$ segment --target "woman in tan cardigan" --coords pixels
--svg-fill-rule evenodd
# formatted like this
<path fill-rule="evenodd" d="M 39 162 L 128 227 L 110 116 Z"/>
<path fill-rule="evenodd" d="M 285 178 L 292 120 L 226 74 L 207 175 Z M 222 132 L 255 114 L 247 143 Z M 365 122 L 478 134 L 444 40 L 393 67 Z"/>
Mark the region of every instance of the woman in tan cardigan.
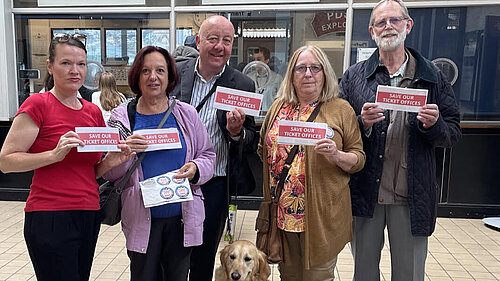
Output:
<path fill-rule="evenodd" d="M 359 127 L 354 111 L 347 102 L 336 97 L 338 93 L 337 79 L 325 53 L 320 48 L 313 46 L 305 46 L 298 49 L 292 56 L 283 82 L 278 93 L 278 97 L 269 110 L 261 129 L 261 137 L 259 145 L 259 154 L 263 163 L 263 192 L 265 200 L 270 200 L 275 193 L 281 171 L 292 145 L 277 144 L 278 120 L 305 121 L 317 106 L 322 103 L 315 122 L 328 124 L 327 138 L 319 140 L 314 146 L 300 146 L 288 172 L 280 198 L 277 216 L 277 223 L 282 235 L 284 259 L 279 265 L 281 280 L 333 280 L 337 255 L 352 238 L 352 222 L 350 194 L 348 185 L 349 175 L 362 169 L 365 161 Z"/>

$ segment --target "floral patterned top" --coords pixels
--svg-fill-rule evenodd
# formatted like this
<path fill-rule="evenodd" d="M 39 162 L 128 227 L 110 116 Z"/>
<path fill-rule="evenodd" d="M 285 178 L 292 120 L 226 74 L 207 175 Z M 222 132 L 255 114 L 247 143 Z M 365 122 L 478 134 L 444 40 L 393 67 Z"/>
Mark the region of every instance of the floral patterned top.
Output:
<path fill-rule="evenodd" d="M 304 196 L 305 192 L 305 168 L 304 147 L 300 145 L 298 151 L 292 163 L 279 200 L 277 216 L 278 220 L 278 227 L 283 230 L 291 232 L 305 232 L 305 200 Z M 300 111 L 300 104 L 283 104 L 266 136 L 267 158 L 269 168 L 271 195 L 275 196 L 280 174 L 283 168 L 286 159 L 290 150 L 292 149 L 293 145 L 277 144 L 278 128 L 278 120 L 306 121 L 314 110 L 318 103 L 316 102 L 305 106 Z"/>

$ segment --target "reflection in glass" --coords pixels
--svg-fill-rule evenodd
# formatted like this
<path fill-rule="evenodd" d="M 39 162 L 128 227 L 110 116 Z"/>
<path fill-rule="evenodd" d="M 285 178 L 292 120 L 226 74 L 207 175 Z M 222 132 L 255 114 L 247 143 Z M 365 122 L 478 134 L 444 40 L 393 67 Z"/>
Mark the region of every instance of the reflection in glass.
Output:
<path fill-rule="evenodd" d="M 169 29 L 142 29 L 142 33 L 141 35 L 142 41 L 141 48 L 147 46 L 151 45 L 161 47 L 167 50 L 169 50 Z"/>
<path fill-rule="evenodd" d="M 87 35 L 86 42 L 87 56 L 87 60 L 101 62 L 101 34 L 99 29 L 52 29 L 52 34 L 65 33 L 69 34 L 73 34 L 78 33 Z"/>
<path fill-rule="evenodd" d="M 110 65 L 131 65 L 135 57 L 137 50 L 137 38 L 135 29 L 106 29 L 105 34 L 105 46 L 106 60 L 105 64 Z"/>

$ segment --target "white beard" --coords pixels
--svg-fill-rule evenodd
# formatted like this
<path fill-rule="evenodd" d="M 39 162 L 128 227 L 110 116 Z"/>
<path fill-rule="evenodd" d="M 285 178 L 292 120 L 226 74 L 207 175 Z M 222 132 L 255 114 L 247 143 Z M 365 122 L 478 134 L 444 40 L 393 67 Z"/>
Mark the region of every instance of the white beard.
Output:
<path fill-rule="evenodd" d="M 374 35 L 375 39 L 375 41 L 380 50 L 388 52 L 390 51 L 394 51 L 399 48 L 406 38 L 406 34 L 407 28 L 405 24 L 404 30 L 399 33 L 398 34 L 396 30 L 388 31 L 384 31 L 380 36 Z M 392 35 L 393 34 L 397 34 L 397 36 L 395 37 L 384 38 L 384 36 L 388 35 Z"/>

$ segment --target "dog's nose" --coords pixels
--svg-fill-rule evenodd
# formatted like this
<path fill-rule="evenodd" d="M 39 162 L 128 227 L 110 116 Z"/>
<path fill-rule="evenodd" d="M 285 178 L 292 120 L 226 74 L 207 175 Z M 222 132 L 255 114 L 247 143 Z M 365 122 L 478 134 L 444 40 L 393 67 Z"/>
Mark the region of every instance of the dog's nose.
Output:
<path fill-rule="evenodd" d="M 241 276 L 239 273 L 235 272 L 234 271 L 231 275 L 232 280 L 239 280 Z"/>

